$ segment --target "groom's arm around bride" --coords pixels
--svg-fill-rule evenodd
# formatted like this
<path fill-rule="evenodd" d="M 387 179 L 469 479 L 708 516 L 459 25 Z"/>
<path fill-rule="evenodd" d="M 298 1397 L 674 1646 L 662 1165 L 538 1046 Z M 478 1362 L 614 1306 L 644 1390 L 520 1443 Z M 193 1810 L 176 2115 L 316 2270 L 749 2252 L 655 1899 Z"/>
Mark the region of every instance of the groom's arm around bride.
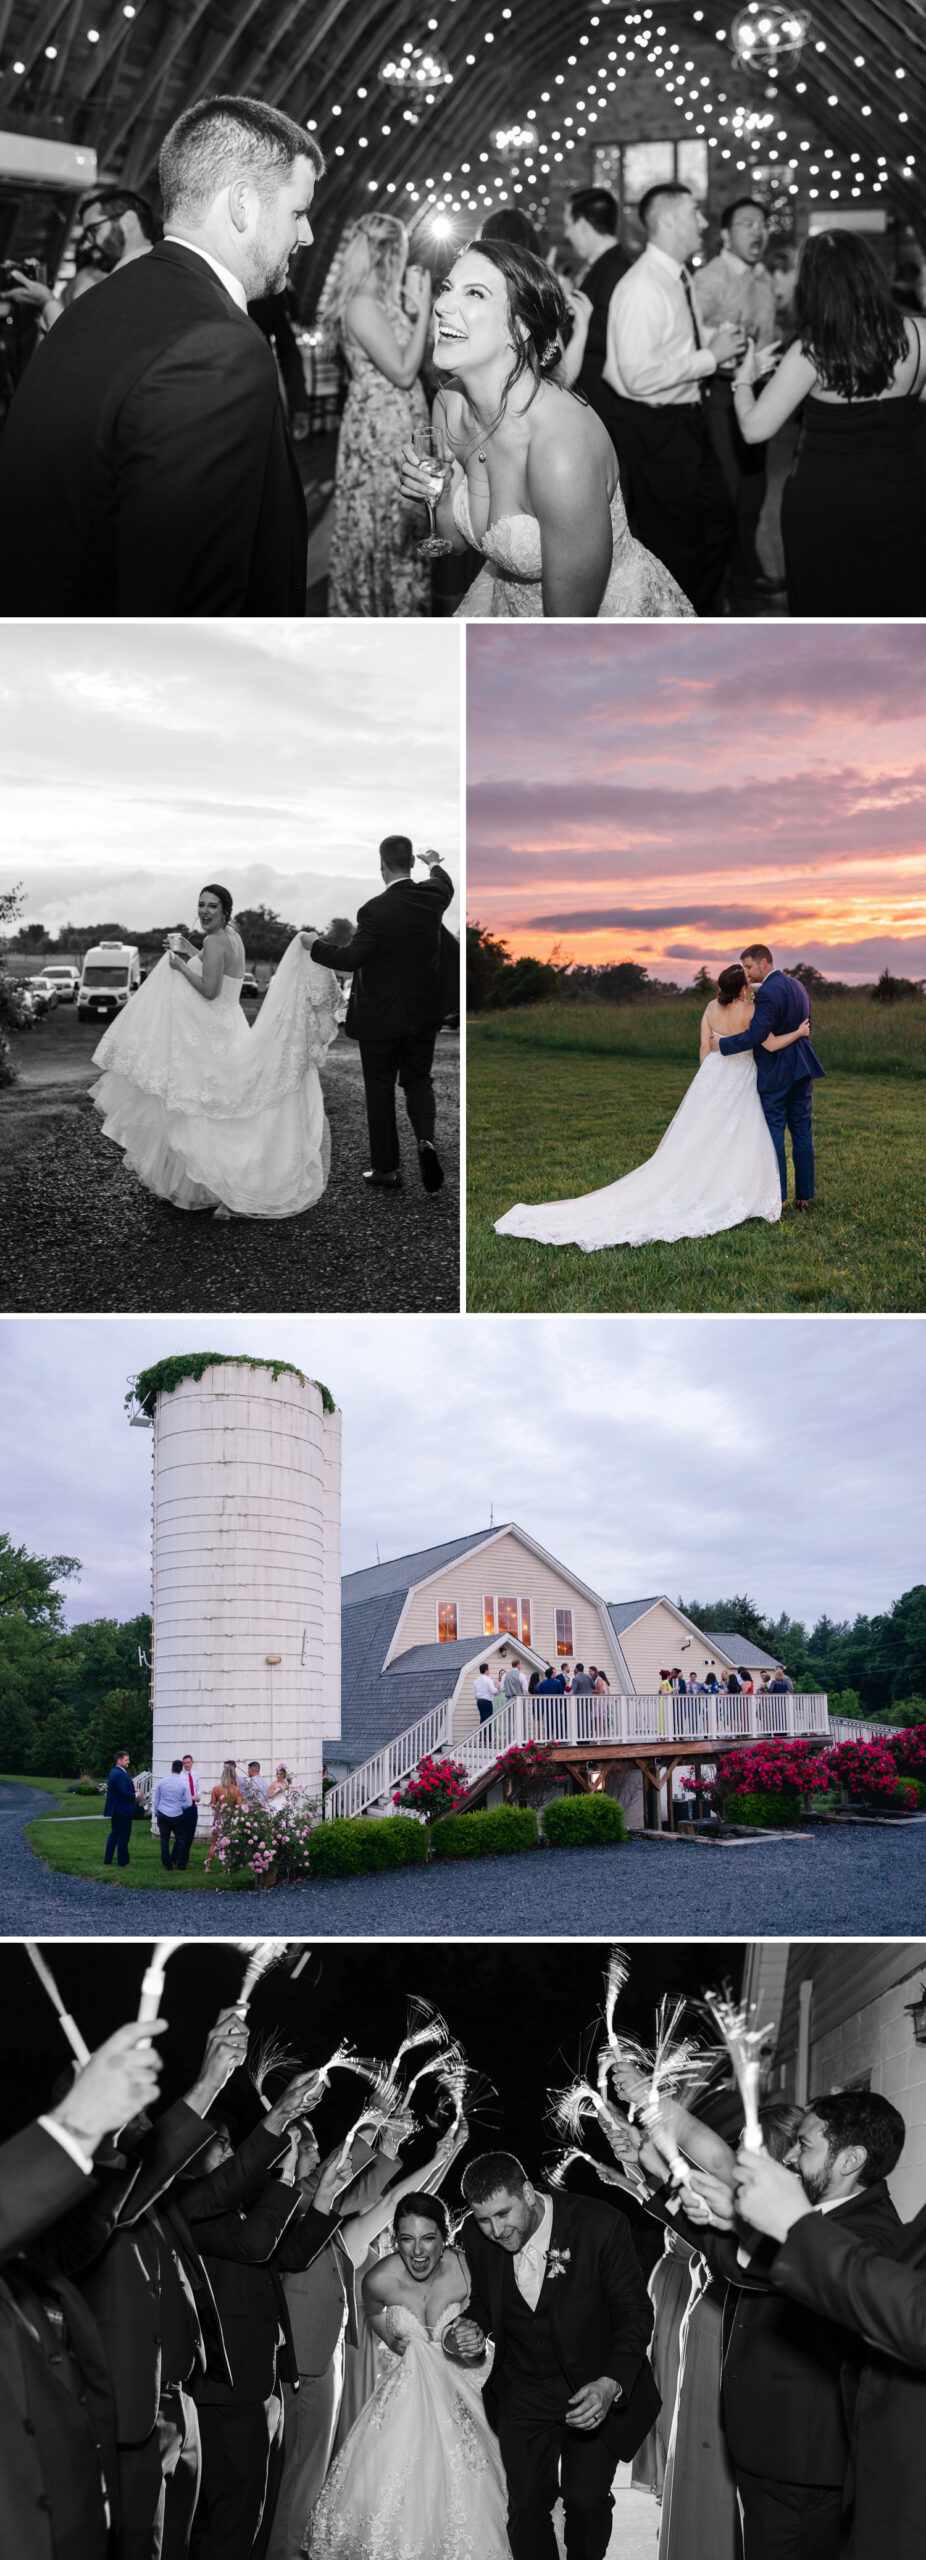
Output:
<path fill-rule="evenodd" d="M 383 891 L 360 908 L 354 934 L 343 943 L 303 933 L 314 960 L 327 968 L 353 973 L 345 1030 L 360 1046 L 372 1159 L 365 1178 L 374 1186 L 397 1189 L 401 1184 L 399 1141 L 395 1109 L 395 1084 L 400 1083 L 418 1148 L 420 1174 L 426 1189 L 435 1192 L 444 1180 L 435 1146 L 435 1100 L 431 1073 L 436 1036 L 446 1006 L 442 966 L 442 917 L 453 896 L 453 883 L 436 853 L 429 850 L 420 857 L 427 867 L 428 879 L 418 882 L 411 877 L 415 857 L 408 837 L 386 837 L 378 848 Z"/>

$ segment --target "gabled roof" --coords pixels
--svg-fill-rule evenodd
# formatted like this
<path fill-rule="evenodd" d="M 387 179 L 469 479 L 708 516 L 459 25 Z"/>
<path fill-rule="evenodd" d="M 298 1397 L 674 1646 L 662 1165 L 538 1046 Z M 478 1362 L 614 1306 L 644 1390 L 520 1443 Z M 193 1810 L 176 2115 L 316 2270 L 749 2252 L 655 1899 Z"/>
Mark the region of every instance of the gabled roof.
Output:
<path fill-rule="evenodd" d="M 615 1633 L 618 1637 L 656 1606 L 660 1605 L 665 1595 L 659 1594 L 637 1601 L 614 1604 L 607 1603 L 608 1615 Z"/>
<path fill-rule="evenodd" d="M 735 1665 L 764 1669 L 776 1668 L 778 1657 L 773 1657 L 742 1636 L 732 1632 L 703 1631 L 705 1643 L 724 1655 Z"/>
<path fill-rule="evenodd" d="M 357 1571 L 344 1577 L 342 1583 L 342 1605 L 346 1610 L 375 1597 L 400 1592 L 404 1594 L 461 1557 L 477 1549 L 489 1539 L 500 1535 L 500 1530 L 515 1525 L 509 1524 L 485 1528 L 479 1532 Z"/>

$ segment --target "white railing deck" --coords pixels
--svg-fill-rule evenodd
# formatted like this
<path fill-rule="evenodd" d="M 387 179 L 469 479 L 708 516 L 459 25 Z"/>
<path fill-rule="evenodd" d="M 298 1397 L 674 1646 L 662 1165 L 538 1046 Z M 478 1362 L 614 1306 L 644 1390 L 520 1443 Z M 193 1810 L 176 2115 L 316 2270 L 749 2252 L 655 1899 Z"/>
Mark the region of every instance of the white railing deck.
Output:
<path fill-rule="evenodd" d="M 532 1740 L 577 1749 L 620 1744 L 646 1746 L 717 1743 L 719 1748 L 773 1737 L 815 1737 L 822 1741 L 869 1740 L 884 1728 L 829 1717 L 826 1694 L 757 1693 L 752 1696 L 724 1693 L 672 1694 L 665 1695 L 575 1694 L 519 1697 L 454 1741 L 451 1700 L 446 1701 L 401 1734 L 327 1793 L 325 1818 L 360 1814 L 379 1802 L 390 1811 L 392 1796 L 427 1753 L 444 1752 L 465 1766 L 472 1782 L 481 1778 L 507 1748 Z"/>

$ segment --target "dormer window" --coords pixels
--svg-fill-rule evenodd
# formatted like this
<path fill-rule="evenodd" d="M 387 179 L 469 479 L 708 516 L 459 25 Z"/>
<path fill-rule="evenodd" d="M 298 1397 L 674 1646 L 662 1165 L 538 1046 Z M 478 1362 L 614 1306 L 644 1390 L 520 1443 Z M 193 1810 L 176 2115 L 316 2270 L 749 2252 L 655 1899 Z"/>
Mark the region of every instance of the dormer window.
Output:
<path fill-rule="evenodd" d="M 532 1624 L 531 1603 L 529 1599 L 512 1595 L 484 1595 L 483 1608 L 483 1631 L 486 1636 L 507 1635 L 528 1646 L 532 1643 Z"/>
<path fill-rule="evenodd" d="M 458 1604 L 454 1601 L 444 1600 L 437 1603 L 437 1639 L 439 1643 L 456 1642 L 458 1635 Z"/>

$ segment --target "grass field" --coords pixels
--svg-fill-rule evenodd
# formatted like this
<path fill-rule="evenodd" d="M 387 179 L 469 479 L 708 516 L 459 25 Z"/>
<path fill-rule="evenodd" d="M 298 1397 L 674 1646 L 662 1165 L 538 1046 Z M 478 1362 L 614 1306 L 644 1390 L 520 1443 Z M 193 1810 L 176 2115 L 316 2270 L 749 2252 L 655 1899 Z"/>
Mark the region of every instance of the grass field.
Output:
<path fill-rule="evenodd" d="M 57 1799 L 57 1813 L 41 1815 L 26 1825 L 25 1837 L 38 1858 L 56 1873 L 85 1877 L 131 1889 L 161 1889 L 168 1893 L 217 1888 L 204 1873 L 209 1828 L 194 1841 L 188 1869 L 168 1871 L 161 1865 L 159 1837 L 152 1838 L 147 1825 L 138 1821 L 133 1828 L 129 1867 L 103 1866 L 103 1852 L 109 1826 L 102 1812 L 94 1812 L 92 1799 L 67 1794 L 73 1782 L 66 1778 L 42 1776 L 4 1779 L 3 1784 L 45 1791 Z M 252 1889 L 251 1879 L 220 1879 L 223 1890 Z"/>
<path fill-rule="evenodd" d="M 770 1227 L 756 1220 L 715 1237 L 585 1254 L 576 1247 L 552 1248 L 494 1235 L 492 1221 L 515 1202 L 574 1196 L 613 1181 L 651 1155 L 681 1100 L 697 1061 L 697 1009 L 686 1000 L 625 1008 L 541 1006 L 469 1021 L 467 1042 L 468 1306 L 472 1311 L 553 1312 L 667 1311 L 822 1312 L 923 1311 L 926 1300 L 926 1007 L 881 1008 L 859 998 L 814 1004 L 814 1039 L 828 1073 L 814 1096 L 818 1194 L 812 1215 Z"/>

